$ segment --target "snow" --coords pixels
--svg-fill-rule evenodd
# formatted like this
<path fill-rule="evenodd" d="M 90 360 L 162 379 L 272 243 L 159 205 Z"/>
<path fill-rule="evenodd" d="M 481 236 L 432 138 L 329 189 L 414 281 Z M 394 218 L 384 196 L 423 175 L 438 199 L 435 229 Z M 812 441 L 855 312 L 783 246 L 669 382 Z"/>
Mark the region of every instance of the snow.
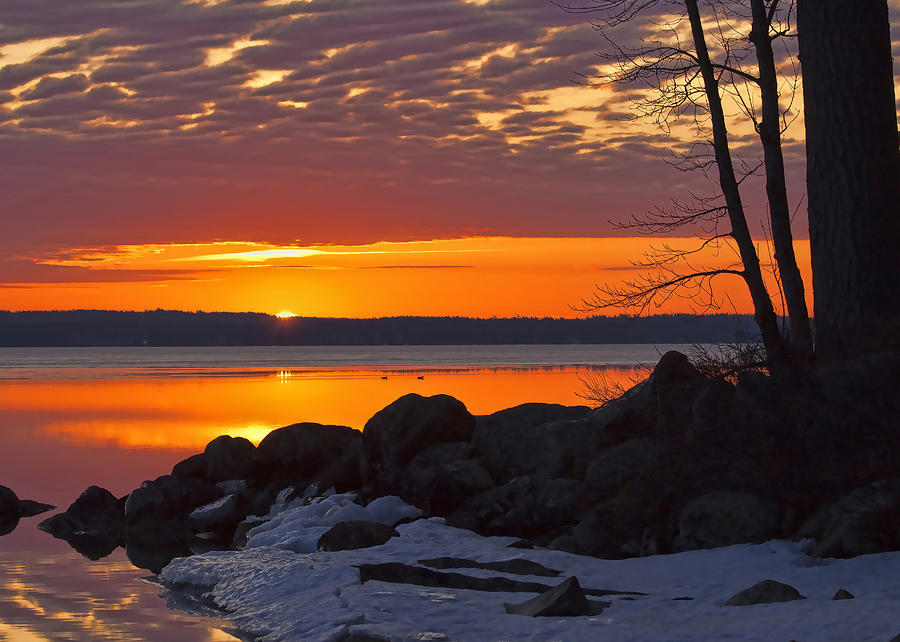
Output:
<path fill-rule="evenodd" d="M 335 641 L 349 631 L 395 640 L 572 641 L 598 639 L 614 642 L 698 642 L 724 638 L 731 641 L 768 640 L 888 642 L 900 629 L 900 552 L 862 556 L 847 560 L 815 560 L 802 553 L 803 543 L 778 541 L 624 560 L 602 560 L 555 551 L 508 548 L 514 538 L 486 537 L 445 525 L 441 519 L 422 519 L 396 527 L 400 535 L 382 546 L 352 551 L 313 553 L 316 538 L 330 525 L 346 519 L 378 519 L 387 524 L 394 515 L 413 516 L 418 511 L 395 498 L 382 498 L 364 508 L 352 503 L 352 495 L 335 495 L 308 506 L 290 505 L 251 532 L 250 542 L 244 551 L 213 552 L 172 561 L 160 574 L 160 580 L 178 595 L 191 588 L 227 611 L 235 626 L 266 641 L 284 640 Z M 558 579 L 506 574 L 474 569 L 450 570 L 480 577 L 499 575 L 554 585 L 575 574 L 583 587 L 647 592 L 629 601 L 612 595 L 612 605 L 597 617 L 531 618 L 504 613 L 503 602 L 519 603 L 534 596 L 530 593 L 497 593 L 424 587 L 371 581 L 361 585 L 355 564 L 388 562 L 416 564 L 416 560 L 445 556 L 488 562 L 523 557 L 563 572 Z M 722 606 L 731 595 L 764 579 L 773 579 L 792 585 L 809 599 L 799 601 L 739 607 Z M 831 601 L 832 595 L 842 587 L 856 596 L 853 600 Z"/>
<path fill-rule="evenodd" d="M 272 546 L 298 553 L 315 553 L 318 538 L 331 527 L 340 522 L 349 521 L 372 521 L 392 525 L 405 518 L 413 519 L 421 516 L 422 511 L 405 503 L 396 496 L 388 496 L 377 498 L 364 507 L 354 502 L 356 495 L 352 492 L 319 498 L 311 504 L 301 500 L 297 500 L 283 508 L 276 506 L 277 511 L 270 520 L 249 530 L 246 549 L 268 546 Z"/>

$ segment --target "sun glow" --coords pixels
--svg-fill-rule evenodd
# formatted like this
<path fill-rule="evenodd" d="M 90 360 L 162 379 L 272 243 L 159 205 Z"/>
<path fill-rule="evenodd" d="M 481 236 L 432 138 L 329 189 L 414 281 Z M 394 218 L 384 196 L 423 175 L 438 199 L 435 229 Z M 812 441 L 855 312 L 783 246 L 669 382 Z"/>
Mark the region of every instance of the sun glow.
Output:
<path fill-rule="evenodd" d="M 278 318 L 284 319 L 287 318 L 293 318 L 299 316 L 289 311 L 281 311 L 274 315 Z"/>

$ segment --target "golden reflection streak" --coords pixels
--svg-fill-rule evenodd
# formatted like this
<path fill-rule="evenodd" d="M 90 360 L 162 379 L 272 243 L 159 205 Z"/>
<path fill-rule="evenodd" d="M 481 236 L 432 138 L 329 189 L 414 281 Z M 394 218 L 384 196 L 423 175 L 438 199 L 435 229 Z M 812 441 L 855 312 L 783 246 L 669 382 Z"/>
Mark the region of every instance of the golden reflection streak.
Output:
<path fill-rule="evenodd" d="M 96 598 L 88 593 L 78 592 L 66 595 L 51 594 L 44 587 L 28 583 L 25 566 L 21 564 L 4 564 L 3 570 L 24 579 L 12 578 L 4 583 L 3 588 L 12 594 L 10 601 L 40 619 L 62 622 L 72 625 L 75 629 L 92 634 L 90 639 L 107 639 L 127 642 L 135 639 L 126 631 L 120 630 L 118 623 L 108 623 L 98 616 L 95 609 L 106 611 L 127 610 L 142 597 L 133 591 L 118 599 L 108 597 Z M 22 624 L 9 626 L 0 621 L 0 639 L 16 642 L 42 642 L 50 639 Z M 61 599 L 74 597 L 85 599 L 82 603 L 90 607 L 81 612 L 73 612 L 43 607 L 39 601 L 42 597 L 53 599 L 55 605 Z M 126 561 L 108 563 L 98 572 L 96 567 L 86 564 L 82 571 L 94 575 L 112 576 L 117 573 L 134 571 L 134 567 Z M 210 642 L 224 642 L 237 639 L 220 629 L 211 628 L 206 630 Z"/>

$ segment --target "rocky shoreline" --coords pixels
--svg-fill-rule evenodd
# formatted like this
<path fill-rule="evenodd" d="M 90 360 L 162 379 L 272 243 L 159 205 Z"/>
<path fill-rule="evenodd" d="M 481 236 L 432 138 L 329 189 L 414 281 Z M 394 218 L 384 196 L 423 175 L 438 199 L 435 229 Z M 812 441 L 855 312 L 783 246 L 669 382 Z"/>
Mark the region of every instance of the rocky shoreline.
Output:
<path fill-rule="evenodd" d="M 739 374 L 735 383 L 702 377 L 681 353 L 665 353 L 648 379 L 599 409 L 530 403 L 476 418 L 453 397 L 406 395 L 374 415 L 360 432 L 347 427 L 300 423 L 272 431 L 257 447 L 246 439 L 221 436 L 210 442 L 203 452 L 177 463 L 172 471 L 119 498 L 99 487 L 87 488 L 66 511 L 41 522 L 39 528 L 66 541 L 93 560 L 123 545 L 133 564 L 158 573 L 174 558 L 216 550 L 239 550 L 280 508 L 332 493 L 354 493 L 347 523 L 364 521 L 365 508 L 383 498 L 398 498 L 427 517 L 483 535 L 517 537 L 516 547 L 546 549 L 607 559 L 620 559 L 783 539 L 801 542 L 810 558 L 840 558 L 900 549 L 900 465 L 895 424 L 900 412 L 896 395 L 897 359 L 889 355 L 869 357 L 799 378 L 778 379 L 753 372 Z M 358 524 L 336 539 L 384 544 L 392 534 Z"/>

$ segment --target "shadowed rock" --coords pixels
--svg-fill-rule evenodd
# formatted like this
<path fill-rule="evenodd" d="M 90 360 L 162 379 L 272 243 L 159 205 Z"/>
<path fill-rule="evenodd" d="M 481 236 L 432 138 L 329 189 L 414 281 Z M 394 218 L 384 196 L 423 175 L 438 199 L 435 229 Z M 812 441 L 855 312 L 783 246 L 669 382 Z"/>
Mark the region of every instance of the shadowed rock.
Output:
<path fill-rule="evenodd" d="M 345 521 L 337 524 L 321 535 L 317 543 L 317 552 L 327 552 L 345 550 L 353 550 L 382 545 L 392 538 L 399 535 L 394 528 L 377 522 L 365 521 Z"/>
<path fill-rule="evenodd" d="M 799 537 L 812 538 L 818 540 L 806 550 L 811 556 L 844 558 L 864 554 L 900 549 L 900 529 L 896 528 L 900 520 L 900 478 L 886 479 L 855 490 L 821 509 L 803 525 L 798 533 Z"/>
<path fill-rule="evenodd" d="M 777 507 L 773 503 L 765 501 L 750 493 L 734 491 L 717 491 L 702 496 L 688 503 L 681 512 L 679 523 L 679 533 L 673 545 L 675 551 L 720 547 L 746 542 L 759 543 L 766 541 L 777 535 L 779 524 Z"/>
<path fill-rule="evenodd" d="M 832 598 L 832 600 L 838 600 L 855 599 L 855 596 L 845 589 L 841 588 L 836 592 Z"/>
<path fill-rule="evenodd" d="M 546 567 L 536 562 L 519 558 L 498 562 L 478 562 L 462 558 L 441 557 L 432 559 L 418 560 L 419 564 L 436 569 L 461 568 L 473 568 L 490 570 L 513 574 L 553 577 L 559 576 L 560 572 Z"/>
<path fill-rule="evenodd" d="M 359 431 L 348 427 L 304 422 L 273 430 L 260 442 L 256 452 L 268 482 L 274 482 L 282 488 L 289 483 L 302 488 L 313 481 L 319 481 L 322 488 L 333 486 L 339 492 L 359 487 L 361 483 L 360 463 L 362 456 L 362 436 Z"/>
<path fill-rule="evenodd" d="M 0 485 L 0 536 L 8 534 L 14 530 L 18 524 L 21 517 L 30 517 L 53 509 L 55 506 L 38 502 L 31 500 L 20 500 L 14 492 L 7 487 Z"/>
<path fill-rule="evenodd" d="M 767 579 L 737 593 L 724 603 L 728 606 L 741 606 L 765 603 L 772 603 L 806 599 L 792 586 L 772 580 Z"/>
<path fill-rule="evenodd" d="M 166 475 L 151 481 L 145 481 L 141 486 L 130 493 L 125 504 L 125 531 L 130 545 L 133 538 L 145 541 L 186 539 L 191 531 L 188 516 L 194 509 L 221 497 L 222 491 L 212 484 L 195 478 L 178 478 Z"/>
<path fill-rule="evenodd" d="M 404 466 L 416 455 L 434 444 L 453 442 L 467 442 L 471 439 L 475 425 L 475 419 L 460 401 L 447 395 L 435 395 L 427 398 L 416 394 L 408 394 L 398 399 L 377 413 L 366 422 L 363 432 L 363 448 L 369 468 L 368 478 L 373 478 L 384 472 Z"/>
<path fill-rule="evenodd" d="M 576 577 L 570 577 L 557 586 L 536 597 L 519 604 L 503 604 L 507 613 L 533 617 L 558 617 L 591 615 L 595 613 L 580 586 Z M 603 605 L 608 606 L 609 602 Z"/>
<path fill-rule="evenodd" d="M 361 582 L 373 580 L 395 583 L 434 587 L 475 590 L 489 592 L 519 592 L 542 593 L 554 587 L 536 582 L 528 582 L 502 577 L 493 577 L 487 578 L 473 577 L 458 573 L 444 573 L 425 568 L 413 566 L 397 562 L 376 564 L 362 564 L 358 566 Z M 619 595 L 647 595 L 638 592 L 598 589 L 582 589 L 585 594 L 596 596 Z"/>
<path fill-rule="evenodd" d="M 102 487 L 90 486 L 71 504 L 65 512 L 53 516 L 41 522 L 38 528 L 58 538 L 67 539 L 75 535 L 87 536 L 88 535 L 103 536 L 109 539 L 121 538 L 124 524 L 124 502 Z"/>

